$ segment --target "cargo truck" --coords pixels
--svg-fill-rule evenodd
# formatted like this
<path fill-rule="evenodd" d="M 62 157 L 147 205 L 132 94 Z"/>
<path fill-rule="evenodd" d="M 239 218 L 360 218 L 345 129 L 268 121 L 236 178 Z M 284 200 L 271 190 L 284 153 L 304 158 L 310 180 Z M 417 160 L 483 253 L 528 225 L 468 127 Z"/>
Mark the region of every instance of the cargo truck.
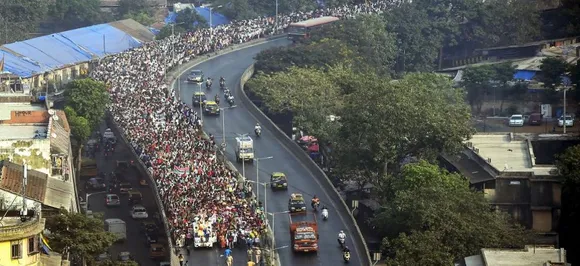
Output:
<path fill-rule="evenodd" d="M 251 137 L 249 136 L 239 136 L 241 137 L 236 137 L 236 151 L 235 149 L 236 160 L 239 162 L 244 161 L 248 161 L 252 162 L 254 159 L 253 141 Z"/>
<path fill-rule="evenodd" d="M 318 252 L 318 231 L 316 219 L 316 215 L 312 212 L 312 220 L 308 220 L 311 214 L 291 213 L 289 214 L 290 220 L 290 231 L 292 244 L 292 248 L 294 252 L 302 252 L 306 253 L 311 252 Z"/>

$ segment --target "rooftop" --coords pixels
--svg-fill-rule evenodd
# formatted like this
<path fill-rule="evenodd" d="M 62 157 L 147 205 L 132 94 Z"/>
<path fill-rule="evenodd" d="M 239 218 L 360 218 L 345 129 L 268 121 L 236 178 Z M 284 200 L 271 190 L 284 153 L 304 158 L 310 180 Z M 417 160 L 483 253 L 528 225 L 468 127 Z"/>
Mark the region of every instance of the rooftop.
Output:
<path fill-rule="evenodd" d="M 484 159 L 487 160 L 490 165 L 499 171 L 528 171 L 532 170 L 532 163 L 530 157 L 528 145 L 527 141 L 515 140 L 511 139 L 509 134 L 494 135 L 486 134 L 484 135 L 476 134 L 469 141 L 479 150 L 478 154 Z"/>
<path fill-rule="evenodd" d="M 559 262 L 566 262 L 565 249 L 556 249 L 552 247 L 538 247 L 528 246 L 522 250 L 488 249 L 482 249 L 481 254 L 482 258 L 485 263 L 484 265 L 503 266 L 544 266 L 547 261 L 552 263 Z"/>
<path fill-rule="evenodd" d="M 27 103 L 0 103 L 0 120 L 11 120 L 13 117 L 13 112 L 32 111 L 39 111 L 46 110 L 46 107 L 44 105 Z"/>

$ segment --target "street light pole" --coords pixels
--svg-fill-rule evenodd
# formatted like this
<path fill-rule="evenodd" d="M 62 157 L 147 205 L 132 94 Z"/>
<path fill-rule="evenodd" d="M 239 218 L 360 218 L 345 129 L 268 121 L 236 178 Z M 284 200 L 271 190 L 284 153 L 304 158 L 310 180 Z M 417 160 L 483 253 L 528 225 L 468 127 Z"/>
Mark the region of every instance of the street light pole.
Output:
<path fill-rule="evenodd" d="M 257 158 L 253 159 L 256 161 L 256 184 L 259 184 L 259 162 L 260 160 L 264 160 L 273 159 L 273 156 L 268 156 L 270 157 Z M 257 189 L 256 192 L 256 197 L 259 202 L 259 189 Z"/>
<path fill-rule="evenodd" d="M 276 5 L 275 10 L 275 31 L 274 31 L 276 35 L 278 32 L 278 0 L 276 0 L 275 5 Z"/>
<path fill-rule="evenodd" d="M 563 134 L 566 134 L 566 125 L 567 121 L 566 108 L 567 104 L 566 100 L 567 90 L 569 89 L 565 88 L 564 88 L 563 105 Z"/>
<path fill-rule="evenodd" d="M 200 119 L 200 123 L 203 127 L 203 102 L 201 98 L 202 93 L 202 82 L 198 83 L 199 87 L 199 91 L 200 93 L 199 97 L 200 113 L 199 115 Z"/>

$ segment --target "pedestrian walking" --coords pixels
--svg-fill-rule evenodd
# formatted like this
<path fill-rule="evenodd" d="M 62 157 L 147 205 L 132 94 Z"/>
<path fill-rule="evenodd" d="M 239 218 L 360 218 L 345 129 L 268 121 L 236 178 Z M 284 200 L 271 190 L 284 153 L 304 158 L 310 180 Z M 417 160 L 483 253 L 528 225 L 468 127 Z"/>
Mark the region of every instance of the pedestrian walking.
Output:
<path fill-rule="evenodd" d="M 226 262 L 227 266 L 232 266 L 233 264 L 233 256 L 229 256 L 226 258 Z"/>
<path fill-rule="evenodd" d="M 261 250 L 258 248 L 257 247 L 254 251 L 255 258 L 255 262 L 259 264 L 261 260 Z"/>
<path fill-rule="evenodd" d="M 179 257 L 179 260 L 180 266 L 184 266 L 184 258 L 183 254 L 179 254 L 178 259 Z"/>

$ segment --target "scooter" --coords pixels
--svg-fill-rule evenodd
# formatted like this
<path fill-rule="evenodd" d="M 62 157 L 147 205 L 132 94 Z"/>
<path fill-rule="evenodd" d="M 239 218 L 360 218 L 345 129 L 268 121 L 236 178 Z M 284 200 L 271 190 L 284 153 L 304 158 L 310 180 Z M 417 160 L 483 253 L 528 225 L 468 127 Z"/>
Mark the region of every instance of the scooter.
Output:
<path fill-rule="evenodd" d="M 322 215 L 324 221 L 325 219 L 325 222 L 328 218 L 328 209 L 324 208 L 322 210 Z"/>
<path fill-rule="evenodd" d="M 318 210 L 318 208 L 320 204 L 319 202 L 314 203 L 314 201 L 311 205 L 311 206 L 313 209 L 313 211 L 317 212 Z"/>
<path fill-rule="evenodd" d="M 341 249 L 344 249 L 345 245 L 345 239 L 343 239 L 339 238 L 338 240 L 339 246 L 340 244 Z"/>
<path fill-rule="evenodd" d="M 225 88 L 225 81 L 220 81 L 220 87 L 223 91 Z"/>
<path fill-rule="evenodd" d="M 228 97 L 227 101 L 228 101 L 229 106 L 232 107 L 234 104 L 234 98 L 232 97 Z"/>
<path fill-rule="evenodd" d="M 348 263 L 350 260 L 350 252 L 344 252 L 343 254 L 343 258 L 346 263 Z"/>
<path fill-rule="evenodd" d="M 255 128 L 254 133 L 255 131 L 256 137 L 260 137 L 261 135 L 261 129 L 257 128 Z"/>

